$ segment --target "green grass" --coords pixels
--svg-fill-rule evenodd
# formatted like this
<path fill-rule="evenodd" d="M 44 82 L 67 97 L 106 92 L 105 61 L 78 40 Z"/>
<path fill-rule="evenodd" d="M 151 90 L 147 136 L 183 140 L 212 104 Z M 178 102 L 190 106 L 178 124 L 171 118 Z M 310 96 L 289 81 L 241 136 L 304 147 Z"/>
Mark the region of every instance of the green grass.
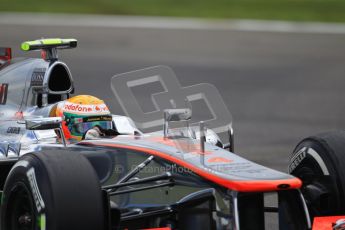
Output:
<path fill-rule="evenodd" d="M 40 12 L 51 12 L 80 13 L 103 14 L 140 15 L 167 16 L 190 17 L 215 18 L 264 19 L 304 21 L 345 22 L 345 0 L 58 0 L 0 0 L 0 11 L 17 11 Z"/>

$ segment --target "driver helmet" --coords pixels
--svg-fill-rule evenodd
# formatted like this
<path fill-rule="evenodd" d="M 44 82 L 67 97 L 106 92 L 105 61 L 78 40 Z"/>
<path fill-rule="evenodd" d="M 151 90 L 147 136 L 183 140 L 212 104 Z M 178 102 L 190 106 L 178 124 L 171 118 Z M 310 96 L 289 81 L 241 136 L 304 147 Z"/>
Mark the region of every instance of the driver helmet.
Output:
<path fill-rule="evenodd" d="M 74 139 L 79 141 L 82 140 L 87 131 L 95 127 L 105 130 L 112 129 L 112 117 L 110 112 L 107 106 L 103 101 L 96 97 L 88 95 L 78 95 L 59 103 L 56 108 L 56 116 L 62 117 L 63 119 L 62 129 L 66 139 Z"/>

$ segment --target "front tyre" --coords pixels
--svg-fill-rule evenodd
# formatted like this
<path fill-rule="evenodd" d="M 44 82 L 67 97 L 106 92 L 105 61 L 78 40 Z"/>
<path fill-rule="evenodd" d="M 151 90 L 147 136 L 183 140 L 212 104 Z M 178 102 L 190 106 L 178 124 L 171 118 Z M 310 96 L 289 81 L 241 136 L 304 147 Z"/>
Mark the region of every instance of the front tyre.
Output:
<path fill-rule="evenodd" d="M 18 162 L 12 168 L 6 180 L 2 198 L 0 222 L 1 226 L 1 230 L 76 230 L 87 230 L 104 229 L 105 225 L 105 212 L 103 206 L 102 194 L 98 178 L 94 170 L 86 158 L 80 154 L 73 153 L 69 153 L 65 151 L 54 150 L 27 154 L 20 158 Z"/>
<path fill-rule="evenodd" d="M 336 131 L 321 134 L 304 139 L 296 147 L 291 157 L 289 167 L 289 172 L 293 175 L 300 178 L 303 183 L 301 190 L 305 198 L 311 217 L 331 215 L 340 215 L 345 214 L 345 137 L 345 131 Z"/>

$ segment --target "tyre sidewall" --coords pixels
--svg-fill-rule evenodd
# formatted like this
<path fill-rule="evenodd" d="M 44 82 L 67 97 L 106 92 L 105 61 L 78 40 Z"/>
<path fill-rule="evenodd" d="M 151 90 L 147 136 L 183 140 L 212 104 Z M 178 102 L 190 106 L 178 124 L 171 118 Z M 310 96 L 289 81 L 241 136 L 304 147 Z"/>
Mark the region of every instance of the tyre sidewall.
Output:
<path fill-rule="evenodd" d="M 51 213 L 54 208 L 54 205 L 51 194 L 52 194 L 49 178 L 45 168 L 40 165 L 40 161 L 32 155 L 28 156 L 25 156 L 14 165 L 9 174 L 6 181 L 4 188 L 2 200 L 1 211 L 1 229 L 5 230 L 9 220 L 8 221 L 9 212 L 11 209 L 10 205 L 15 197 L 14 191 L 17 186 L 23 186 L 28 191 L 30 199 L 33 205 L 34 214 L 37 230 L 43 230 L 47 228 L 50 230 L 55 230 L 54 224 L 49 222 L 44 222 L 47 220 L 52 220 L 52 218 L 49 218 Z M 49 206 L 45 205 L 49 203 Z"/>
<path fill-rule="evenodd" d="M 289 170 L 291 174 L 301 178 L 304 183 L 303 175 L 299 172 L 299 166 L 308 167 L 307 163 L 308 164 L 318 165 L 324 176 L 329 178 L 330 184 L 327 185 L 328 189 L 330 189 L 332 195 L 331 200 L 332 209 L 332 213 L 328 214 L 336 214 L 343 213 L 345 210 L 343 205 L 344 203 L 344 186 L 345 178 L 343 175 L 343 168 L 339 164 L 339 160 L 332 149 L 328 145 L 324 140 L 316 137 L 312 137 L 304 140 L 298 144 L 294 151 L 290 160 L 290 166 Z M 298 165 L 296 167 L 296 162 L 292 161 L 297 158 L 298 153 L 299 155 Z M 291 165 L 293 164 L 294 169 L 291 171 Z"/>

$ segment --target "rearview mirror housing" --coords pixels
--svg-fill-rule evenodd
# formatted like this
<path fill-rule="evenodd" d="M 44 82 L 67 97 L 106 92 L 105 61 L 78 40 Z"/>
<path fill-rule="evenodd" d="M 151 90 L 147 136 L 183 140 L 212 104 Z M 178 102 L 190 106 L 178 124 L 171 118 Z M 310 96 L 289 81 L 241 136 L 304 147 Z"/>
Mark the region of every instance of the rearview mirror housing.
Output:
<path fill-rule="evenodd" d="M 26 129 L 31 130 L 44 130 L 53 129 L 57 129 L 61 128 L 62 118 L 60 117 L 50 117 L 46 118 L 38 118 L 26 119 L 25 121 Z"/>
<path fill-rule="evenodd" d="M 164 110 L 164 117 L 165 121 L 169 122 L 180 121 L 187 121 L 191 119 L 192 114 L 192 110 L 188 108 L 184 108 L 180 109 L 168 109 Z"/>

